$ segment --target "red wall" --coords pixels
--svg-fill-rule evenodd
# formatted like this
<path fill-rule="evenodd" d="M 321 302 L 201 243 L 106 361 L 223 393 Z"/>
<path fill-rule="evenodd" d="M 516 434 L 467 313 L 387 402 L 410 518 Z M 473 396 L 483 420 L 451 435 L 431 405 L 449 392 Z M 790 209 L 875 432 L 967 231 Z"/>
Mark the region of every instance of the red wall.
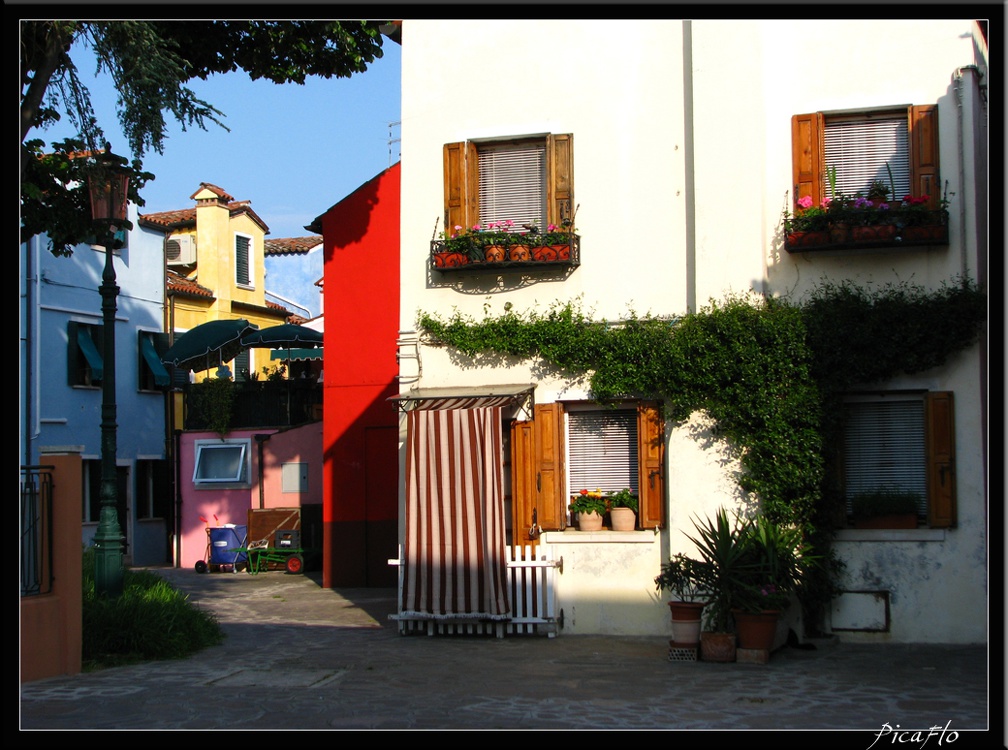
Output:
<path fill-rule="evenodd" d="M 398 557 L 398 416 L 394 404 L 386 399 L 398 394 L 396 353 L 399 321 L 400 205 L 400 164 L 396 164 L 360 187 L 321 216 L 324 251 L 324 343 L 323 516 L 324 538 L 323 588 L 395 586 L 396 571 L 386 561 Z"/>

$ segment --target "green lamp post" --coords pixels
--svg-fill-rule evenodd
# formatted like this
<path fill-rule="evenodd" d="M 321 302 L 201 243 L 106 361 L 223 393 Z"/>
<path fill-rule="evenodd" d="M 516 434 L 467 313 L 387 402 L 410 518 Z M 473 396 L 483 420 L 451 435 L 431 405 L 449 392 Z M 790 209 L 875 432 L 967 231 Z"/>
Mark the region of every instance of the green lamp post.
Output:
<path fill-rule="evenodd" d="M 115 243 L 114 234 L 126 223 L 129 175 L 110 150 L 110 144 L 106 143 L 105 149 L 88 175 L 91 212 L 96 231 L 96 242 L 105 248 L 105 261 L 100 292 L 103 317 L 103 359 L 101 429 L 101 478 L 99 523 L 94 537 L 96 594 L 116 597 L 122 593 L 123 571 L 122 567 L 123 539 L 117 512 L 117 477 L 116 462 L 117 440 L 115 381 L 115 328 L 116 298 L 119 292 L 113 265 Z"/>

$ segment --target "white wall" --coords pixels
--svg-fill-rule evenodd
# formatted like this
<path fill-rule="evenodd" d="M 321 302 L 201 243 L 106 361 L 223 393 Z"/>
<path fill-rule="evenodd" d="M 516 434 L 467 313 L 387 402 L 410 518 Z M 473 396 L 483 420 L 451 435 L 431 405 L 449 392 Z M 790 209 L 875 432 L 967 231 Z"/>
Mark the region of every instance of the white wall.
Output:
<path fill-rule="evenodd" d="M 967 197 L 977 174 L 958 154 L 959 114 L 970 118 L 970 101 L 961 110 L 955 95 L 957 69 L 974 61 L 970 21 L 606 21 L 405 21 L 403 27 L 401 329 L 412 330 L 419 310 L 449 316 L 456 310 L 475 318 L 500 315 L 509 302 L 517 312 L 578 299 L 593 317 L 618 320 L 628 312 L 676 315 L 751 289 L 800 298 L 824 278 L 876 284 L 906 280 L 933 290 L 960 272 L 976 277 L 976 244 L 968 231 L 976 210 Z M 783 248 L 780 221 L 791 184 L 790 118 L 799 113 L 938 102 L 942 178 L 953 194 L 951 247 L 867 255 L 789 255 Z M 502 290 L 493 278 L 472 276 L 465 284 L 429 284 L 428 251 L 443 212 L 442 145 L 460 139 L 546 133 L 574 133 L 574 182 L 582 265 L 567 279 Z M 896 641 L 982 642 L 986 639 L 986 551 L 980 384 L 983 375 L 976 346 L 940 368 L 886 386 L 955 391 L 960 526 L 950 531 L 843 532 L 836 546 L 847 563 L 845 588 L 889 591 L 892 630 L 881 638 Z M 667 608 L 654 594 L 653 578 L 666 555 L 687 547 L 693 518 L 710 516 L 721 504 L 746 503 L 733 479 L 738 467 L 724 446 L 711 441 L 699 413 L 687 425 L 670 425 L 667 456 L 668 530 L 637 544 L 574 542 L 567 532 L 543 536 L 566 561 L 558 586 L 576 632 L 670 633 Z M 404 370 L 420 376 L 402 388 L 535 382 L 537 404 L 584 394 L 584 384 L 570 384 L 530 362 L 481 368 L 445 349 L 420 346 L 421 364 L 403 363 Z M 881 637 L 845 630 L 843 639 L 877 639 Z"/>

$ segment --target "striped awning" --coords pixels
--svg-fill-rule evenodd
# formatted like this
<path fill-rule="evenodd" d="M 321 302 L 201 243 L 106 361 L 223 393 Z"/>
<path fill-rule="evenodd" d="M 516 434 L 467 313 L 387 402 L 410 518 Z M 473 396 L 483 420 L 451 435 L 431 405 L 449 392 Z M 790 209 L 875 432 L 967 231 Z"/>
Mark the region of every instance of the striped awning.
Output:
<path fill-rule="evenodd" d="M 528 384 L 488 386 L 470 388 L 442 388 L 420 389 L 399 395 L 388 399 L 397 403 L 400 409 L 405 412 L 416 410 L 441 410 L 503 407 L 523 402 L 533 396 L 535 386 Z"/>

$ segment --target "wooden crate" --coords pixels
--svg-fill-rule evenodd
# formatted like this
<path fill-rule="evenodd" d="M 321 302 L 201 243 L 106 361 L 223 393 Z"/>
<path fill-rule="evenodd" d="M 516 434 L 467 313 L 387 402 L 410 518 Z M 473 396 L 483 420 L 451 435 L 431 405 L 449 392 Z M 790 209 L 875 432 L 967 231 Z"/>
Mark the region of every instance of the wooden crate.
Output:
<path fill-rule="evenodd" d="M 248 514 L 247 540 L 251 542 L 264 539 L 268 540 L 268 548 L 275 548 L 276 532 L 280 530 L 301 530 L 301 509 L 297 507 L 286 508 L 249 509 Z M 270 562 L 267 568 L 271 570 L 284 568 L 284 564 Z"/>

